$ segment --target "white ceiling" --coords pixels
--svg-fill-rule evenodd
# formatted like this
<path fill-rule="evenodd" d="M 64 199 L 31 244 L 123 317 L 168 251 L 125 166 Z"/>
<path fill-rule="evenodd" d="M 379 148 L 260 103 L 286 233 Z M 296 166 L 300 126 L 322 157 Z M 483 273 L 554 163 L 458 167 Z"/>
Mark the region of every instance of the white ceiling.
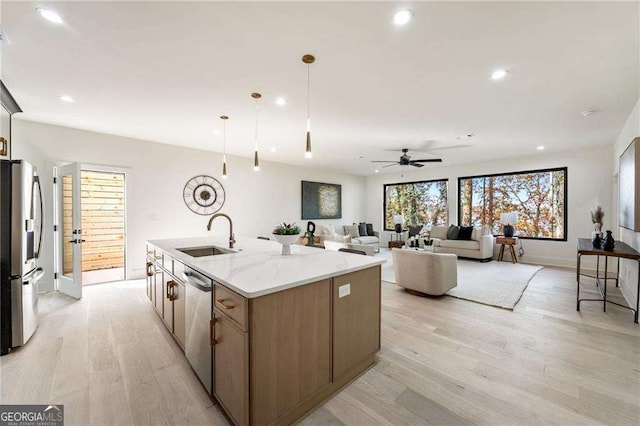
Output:
<path fill-rule="evenodd" d="M 405 3 L 416 15 L 408 27 L 396 28 L 391 21 L 399 3 L 310 3 L 58 2 L 2 2 L 2 26 L 11 43 L 2 45 L 2 78 L 25 111 L 21 118 L 189 147 L 222 151 L 222 136 L 213 133 L 221 127 L 220 114 L 228 114 L 227 152 L 250 158 L 253 150 L 254 108 L 251 91 L 263 93 L 260 110 L 260 152 L 263 159 L 301 165 L 310 165 L 364 175 L 373 174 L 372 159 L 396 159 L 400 155 L 384 149 L 421 146 L 429 139 L 431 147 L 471 146 L 433 152 L 444 159 L 443 165 L 535 154 L 537 145 L 544 145 L 547 152 L 613 143 L 640 94 L 639 2 L 534 3 L 510 2 Z M 306 116 L 306 68 L 300 56 L 312 52 L 318 59 L 311 67 L 313 159 L 304 159 Z M 66 25 L 50 24 L 35 13 L 36 6 L 46 6 L 61 13 Z M 499 83 L 488 78 L 499 67 L 509 70 L 509 75 Z M 71 95 L 77 101 L 70 105 L 59 100 L 61 94 Z M 273 104 L 278 95 L 290 101 L 284 108 Z M 580 113 L 585 110 L 600 111 L 585 119 Z"/>

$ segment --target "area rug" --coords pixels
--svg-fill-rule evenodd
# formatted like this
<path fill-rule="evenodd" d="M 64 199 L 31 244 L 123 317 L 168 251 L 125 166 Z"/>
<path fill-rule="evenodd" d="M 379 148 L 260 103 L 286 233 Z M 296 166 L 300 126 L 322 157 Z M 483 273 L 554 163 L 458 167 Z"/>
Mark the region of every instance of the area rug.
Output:
<path fill-rule="evenodd" d="M 457 286 L 449 291 L 446 295 L 475 302 L 512 310 L 521 298 L 531 279 L 543 268 L 542 266 L 507 262 L 501 262 L 493 261 L 485 263 L 471 260 L 458 259 L 458 281 Z M 382 280 L 387 282 L 396 283 L 393 268 L 393 262 L 390 250 L 381 249 L 379 256 L 384 257 L 387 261 L 382 268 Z"/>

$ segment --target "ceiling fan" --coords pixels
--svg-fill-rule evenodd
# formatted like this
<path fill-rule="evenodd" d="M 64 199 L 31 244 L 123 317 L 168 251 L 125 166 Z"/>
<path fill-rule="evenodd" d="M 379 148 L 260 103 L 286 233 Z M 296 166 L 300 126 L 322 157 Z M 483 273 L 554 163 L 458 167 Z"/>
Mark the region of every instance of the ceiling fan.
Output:
<path fill-rule="evenodd" d="M 409 149 L 405 148 L 401 150 L 403 154 L 398 161 L 377 160 L 371 161 L 374 163 L 393 163 L 382 167 L 384 168 L 389 167 L 397 165 L 406 166 L 422 167 L 425 165 L 421 163 L 442 162 L 442 159 L 438 158 L 426 159 L 415 160 L 411 160 L 411 156 L 408 153 Z"/>

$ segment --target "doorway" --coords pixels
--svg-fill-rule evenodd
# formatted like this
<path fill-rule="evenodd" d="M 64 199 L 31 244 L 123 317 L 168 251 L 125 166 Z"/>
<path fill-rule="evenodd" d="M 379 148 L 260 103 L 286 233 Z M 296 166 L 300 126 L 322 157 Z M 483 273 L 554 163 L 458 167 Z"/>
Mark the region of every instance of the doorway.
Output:
<path fill-rule="evenodd" d="M 78 298 L 82 297 L 81 286 L 116 281 L 126 280 L 126 176 L 124 172 L 102 168 L 96 169 L 75 163 L 58 168 L 58 183 L 57 197 L 60 231 L 58 257 L 59 261 L 58 288 L 63 292 Z"/>
<path fill-rule="evenodd" d="M 97 171 L 81 169 L 80 179 L 81 203 L 82 252 L 82 279 L 83 285 L 87 285 L 115 281 L 125 280 L 125 173 Z"/>

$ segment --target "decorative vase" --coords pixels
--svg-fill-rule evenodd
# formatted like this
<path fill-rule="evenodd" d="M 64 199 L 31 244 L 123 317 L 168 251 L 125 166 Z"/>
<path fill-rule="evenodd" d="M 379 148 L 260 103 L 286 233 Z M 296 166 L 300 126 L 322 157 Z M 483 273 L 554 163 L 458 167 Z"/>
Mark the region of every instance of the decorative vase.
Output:
<path fill-rule="evenodd" d="M 594 222 L 594 232 L 598 234 L 601 238 L 602 236 L 602 232 L 601 230 L 602 224 L 598 222 Z"/>
<path fill-rule="evenodd" d="M 504 236 L 508 238 L 512 238 L 514 235 L 515 230 L 513 226 L 509 224 L 503 226 L 503 230 Z"/>
<path fill-rule="evenodd" d="M 274 240 L 281 244 L 282 244 L 282 248 L 281 255 L 291 255 L 291 244 L 295 244 L 299 237 L 300 236 L 296 234 L 292 235 L 273 234 Z"/>
<path fill-rule="evenodd" d="M 606 251 L 613 251 L 615 247 L 615 241 L 612 235 L 612 231 L 608 230 L 607 229 L 603 242 L 603 249 Z"/>
<path fill-rule="evenodd" d="M 594 248 L 601 248 L 601 243 L 602 241 L 600 237 L 600 233 L 595 231 L 592 234 L 592 244 Z"/>

